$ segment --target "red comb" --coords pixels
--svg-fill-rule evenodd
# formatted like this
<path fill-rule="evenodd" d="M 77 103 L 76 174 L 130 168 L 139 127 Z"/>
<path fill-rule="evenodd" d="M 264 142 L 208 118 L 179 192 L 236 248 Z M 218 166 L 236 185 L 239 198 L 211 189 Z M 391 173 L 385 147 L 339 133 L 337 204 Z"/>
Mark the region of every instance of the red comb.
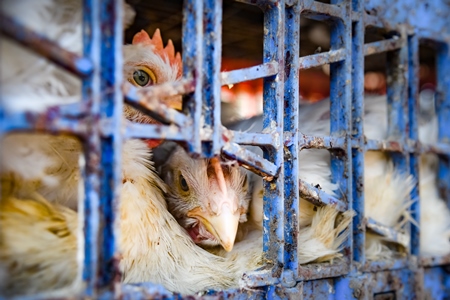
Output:
<path fill-rule="evenodd" d="M 145 30 L 141 30 L 140 32 L 136 33 L 133 39 L 132 44 L 137 45 L 135 44 L 153 45 L 155 53 L 161 56 L 166 56 L 169 60 L 170 64 L 173 66 L 178 66 L 178 72 L 177 77 L 181 77 L 182 68 L 181 57 L 180 53 L 178 52 L 175 53 L 175 49 L 173 44 L 171 40 L 168 41 L 166 47 L 164 47 L 160 31 L 159 29 L 156 29 L 154 33 L 152 39 Z"/>

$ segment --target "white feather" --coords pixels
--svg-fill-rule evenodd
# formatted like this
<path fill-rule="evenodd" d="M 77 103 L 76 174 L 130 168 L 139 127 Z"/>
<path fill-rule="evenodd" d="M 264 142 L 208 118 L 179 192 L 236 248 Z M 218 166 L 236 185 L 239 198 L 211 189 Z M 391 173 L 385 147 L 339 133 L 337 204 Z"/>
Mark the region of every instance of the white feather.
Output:
<path fill-rule="evenodd" d="M 124 282 L 153 281 L 163 283 L 168 289 L 183 293 L 192 293 L 209 288 L 226 288 L 236 286 L 243 271 L 254 267 L 247 265 L 236 265 L 223 258 L 215 256 L 197 247 L 167 211 L 160 189 L 165 188 L 150 167 L 149 155 L 144 142 L 129 141 L 124 144 L 123 163 L 124 184 L 121 191 L 120 214 L 124 221 L 120 223 L 119 247 L 123 258 L 120 263 Z M 14 134 L 3 139 L 0 167 L 3 174 L 12 171 L 34 189 L 43 194 L 54 202 L 75 206 L 79 184 L 79 164 L 81 149 L 75 138 L 22 134 Z M 8 57 L 1 69 L 2 105 L 9 110 L 43 111 L 51 105 L 71 103 L 80 100 L 80 81 L 41 58 L 1 36 L 0 57 Z M 76 53 L 81 54 L 81 0 L 21 0 L 21 1 L 2 1 L 2 11 L 35 30 L 45 33 L 48 38 L 57 42 L 63 47 Z M 51 276 L 61 276 L 63 271 L 70 271 L 69 277 L 78 282 L 73 276 L 79 272 L 75 266 L 67 268 L 67 260 L 80 259 L 80 251 L 76 252 L 82 243 L 62 253 L 49 242 L 43 248 L 31 248 L 39 255 L 28 255 L 31 265 L 41 265 L 46 274 L 32 277 L 33 270 L 24 265 L 15 273 L 27 282 L 17 291 L 23 294 L 57 288 Z M 133 45 L 124 47 L 125 56 L 131 66 L 149 58 L 143 54 L 151 49 Z M 27 227 L 23 232 L 30 241 L 39 242 L 39 226 L 23 222 L 18 224 Z M 12 251 L 2 258 L 2 266 L 12 262 L 17 251 Z M 8 238 L 18 243 L 10 245 L 10 249 L 25 247 L 21 239 L 14 240 L 14 234 Z M 167 80 L 172 80 L 177 71 L 170 67 Z M 54 259 L 52 250 L 61 255 L 63 262 Z M 166 61 L 160 61 L 159 66 L 167 66 Z M 47 202 L 50 207 L 59 207 Z M 32 232 L 37 232 L 37 236 L 31 236 Z M 7 227 L 13 231 L 18 228 Z M 133 46 L 136 52 L 130 51 Z M 5 269 L 0 268 L 2 275 Z"/>
<path fill-rule="evenodd" d="M 419 167 L 420 184 L 419 188 L 420 198 L 420 251 L 422 255 L 435 256 L 446 255 L 450 254 L 450 210 L 443 199 L 440 197 L 437 186 L 437 167 L 438 159 L 436 155 L 431 154 L 421 155 Z M 438 128 L 436 115 L 429 122 L 419 125 L 419 138 L 422 143 L 430 144 L 437 142 L 437 132 Z"/>

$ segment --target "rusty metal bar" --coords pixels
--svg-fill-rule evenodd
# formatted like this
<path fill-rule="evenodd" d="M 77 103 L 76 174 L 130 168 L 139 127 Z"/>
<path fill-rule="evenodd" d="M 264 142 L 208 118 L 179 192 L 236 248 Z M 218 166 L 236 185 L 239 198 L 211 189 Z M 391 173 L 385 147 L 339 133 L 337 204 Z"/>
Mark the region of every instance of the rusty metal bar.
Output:
<path fill-rule="evenodd" d="M 279 283 L 280 279 L 276 277 L 272 276 L 272 272 L 269 268 L 269 270 L 263 270 L 251 272 L 247 274 L 244 274 L 242 278 L 242 283 L 246 285 L 244 286 L 251 287 L 260 287 L 274 285 L 278 283 Z"/>
<path fill-rule="evenodd" d="M 57 107 L 47 109 L 44 113 L 32 112 L 18 112 L 10 114 L 4 112 L 1 129 L 7 132 L 18 131 L 27 131 L 50 132 L 54 134 L 58 133 L 75 134 L 86 138 L 88 132 L 89 124 L 85 118 L 74 119 L 65 117 L 67 116 Z"/>
<path fill-rule="evenodd" d="M 94 67 L 92 62 L 89 58 L 80 56 L 62 48 L 55 42 L 51 41 L 41 34 L 35 32 L 31 29 L 24 26 L 12 18 L 0 13 L 0 31 L 5 35 L 31 50 L 44 57 L 68 71 L 82 78 L 89 76 L 92 72 Z"/>
<path fill-rule="evenodd" d="M 352 7 L 350 1 L 336 5 L 337 0 L 330 0 L 334 7 L 339 7 L 342 12 L 342 18 L 334 20 L 336 22 L 331 26 L 330 45 L 331 50 L 344 49 L 346 50 L 345 60 L 330 64 L 330 135 L 334 137 L 344 137 L 349 138 L 351 133 L 352 101 L 352 87 L 351 83 L 352 77 L 352 24 L 351 17 Z M 344 200 L 350 210 L 353 206 L 353 200 L 352 196 L 353 190 L 352 179 L 352 152 L 351 143 L 345 143 L 344 150 L 331 150 L 331 181 L 338 184 L 337 197 Z M 346 270 L 350 270 L 350 262 L 353 256 L 352 239 L 348 239 L 343 243 L 344 253 L 344 257 L 349 266 Z M 349 227 L 350 236 L 352 236 L 352 227 Z"/>
<path fill-rule="evenodd" d="M 386 40 L 379 41 L 370 43 L 364 45 L 364 56 L 374 55 L 374 54 L 386 52 L 399 49 L 403 46 L 405 42 L 402 38 L 398 37 L 399 38 L 393 38 Z"/>
<path fill-rule="evenodd" d="M 221 85 L 231 85 L 242 82 L 266 77 L 276 75 L 278 72 L 278 64 L 275 62 L 270 62 L 247 68 L 229 71 L 221 73 Z"/>
<path fill-rule="evenodd" d="M 382 151 L 393 152 L 402 153 L 406 151 L 405 148 L 405 144 L 402 143 L 397 141 L 374 140 L 373 140 L 370 139 L 366 140 L 366 145 L 365 147 L 367 151 L 372 151 L 377 150 Z"/>
<path fill-rule="evenodd" d="M 363 15 L 364 21 L 363 19 L 364 26 L 371 26 L 381 28 L 385 27 L 383 25 L 383 24 L 377 16 L 375 16 L 371 15 L 364 11 L 363 10 Z"/>
<path fill-rule="evenodd" d="M 332 136 L 320 137 L 305 135 L 300 135 L 299 140 L 299 146 L 300 150 L 307 149 L 346 149 L 346 139 L 342 137 L 336 137 Z"/>
<path fill-rule="evenodd" d="M 419 41 L 417 36 L 408 36 L 408 59 L 409 65 L 408 84 L 409 90 L 408 97 L 409 129 L 408 138 L 411 140 L 418 140 L 419 112 L 419 66 Z M 410 153 L 409 157 L 411 174 L 416 182 L 411 193 L 411 199 L 415 199 L 410 208 L 411 216 L 416 223 L 416 224 L 420 224 L 420 215 L 419 172 L 420 154 L 416 152 Z M 420 229 L 416 226 L 411 226 L 411 243 L 410 247 L 412 255 L 419 255 L 420 249 Z"/>
<path fill-rule="evenodd" d="M 300 17 L 300 10 L 297 2 L 293 7 L 286 7 L 285 14 L 285 47 L 284 51 L 285 63 L 284 105 L 284 112 L 283 129 L 284 133 L 289 132 L 290 144 L 284 146 L 284 196 L 285 226 L 284 231 L 285 249 L 284 247 L 285 266 L 295 274 L 298 274 L 298 268 L 299 264 L 298 257 L 298 246 L 297 236 L 300 229 L 298 219 L 300 214 L 299 207 L 299 158 L 298 160 L 299 150 L 298 140 L 299 136 L 299 88 L 299 69 Z"/>
<path fill-rule="evenodd" d="M 444 265 L 450 265 L 450 254 L 449 254 L 445 256 L 435 257 L 437 256 L 423 257 L 425 256 L 420 257 L 419 261 L 419 265 L 423 267 L 432 267 Z"/>
<path fill-rule="evenodd" d="M 190 135 L 187 131 L 175 126 L 170 126 L 155 124 L 146 124 L 134 123 L 128 122 L 125 128 L 124 138 L 127 139 L 135 138 L 150 139 L 182 141 L 189 139 Z"/>
<path fill-rule="evenodd" d="M 441 155 L 443 157 L 448 156 L 446 157 L 450 157 L 450 144 L 449 144 L 445 142 L 439 142 L 433 145 L 421 144 L 420 148 L 420 153 L 432 153 Z"/>
<path fill-rule="evenodd" d="M 355 143 L 352 147 L 352 165 L 353 171 L 352 175 L 353 187 L 353 208 L 356 214 L 353 220 L 353 260 L 361 264 L 365 264 L 365 259 L 366 227 L 362 225 L 364 222 L 365 206 L 364 183 L 364 172 L 365 168 L 364 161 L 365 151 L 363 141 L 364 134 L 363 127 L 364 105 L 364 54 L 361 50 L 364 46 L 364 20 L 360 19 L 355 19 L 352 28 L 352 62 L 355 67 L 352 70 L 352 87 L 353 91 L 352 96 L 352 139 Z M 352 1 L 353 6 L 352 11 L 358 13 L 360 18 L 364 12 L 364 0 Z"/>
<path fill-rule="evenodd" d="M 122 90 L 126 97 L 129 94 L 137 95 L 143 98 L 142 103 L 156 101 L 157 98 L 162 99 L 194 92 L 195 83 L 193 79 L 182 79 L 174 82 L 169 82 L 143 88 L 140 87 L 138 88 L 127 82 L 124 82 L 122 86 Z"/>
<path fill-rule="evenodd" d="M 238 144 L 232 143 L 227 143 L 222 149 L 222 153 L 230 158 L 242 163 L 244 168 L 250 169 L 264 178 L 269 181 L 272 181 L 274 176 L 277 176 L 279 171 L 278 167 L 274 164 L 251 151 L 239 146 Z"/>
<path fill-rule="evenodd" d="M 345 260 L 340 260 L 324 267 L 322 263 L 316 263 L 299 266 L 299 275 L 297 280 L 315 280 L 324 278 L 339 277 L 348 274 L 350 270 L 349 266 L 349 262 Z"/>
<path fill-rule="evenodd" d="M 99 130 L 95 126 L 95 120 L 99 118 L 100 110 L 100 74 L 101 58 L 100 54 L 101 40 L 100 4 L 96 1 L 90 0 L 83 0 L 83 7 L 84 11 L 83 18 L 83 55 L 91 60 L 94 68 L 93 73 L 82 81 L 82 102 L 92 104 L 89 113 L 87 138 L 83 149 L 86 161 L 85 166 L 82 166 L 81 173 L 84 179 L 85 190 L 84 201 L 84 253 L 83 270 L 82 274 L 85 287 L 84 295 L 90 298 L 94 298 L 97 294 L 97 290 L 100 280 L 100 265 L 99 258 L 101 250 L 100 239 L 101 234 L 99 205 L 100 207 L 100 171 L 99 158 L 101 155 L 101 143 Z"/>
<path fill-rule="evenodd" d="M 325 192 L 318 188 L 300 179 L 299 180 L 299 184 L 300 196 L 304 199 L 315 205 L 319 206 L 330 205 L 334 206 L 338 211 L 343 212 L 349 209 L 346 203 L 341 201 L 334 197 L 329 195 Z"/>
<path fill-rule="evenodd" d="M 117 244 L 118 238 L 116 230 L 116 213 L 119 202 L 122 182 L 122 139 L 123 97 L 121 86 L 123 79 L 123 61 L 122 46 L 123 42 L 122 5 L 122 0 L 107 0 L 101 1 L 100 12 L 101 39 L 100 52 L 101 62 L 100 79 L 101 97 L 99 115 L 101 119 L 109 118 L 114 121 L 111 124 L 112 135 L 108 137 L 101 137 L 100 144 L 101 153 L 99 162 L 97 156 L 97 165 L 101 168 L 100 177 L 100 187 L 99 194 L 100 198 L 99 215 L 100 234 L 98 241 L 101 252 L 98 257 L 99 267 L 99 278 L 98 287 L 100 291 L 104 290 L 115 291 L 121 280 L 119 266 L 120 256 Z M 95 123 L 96 129 L 101 136 L 101 124 Z"/>
<path fill-rule="evenodd" d="M 277 4 L 280 1 L 278 0 L 236 0 L 236 2 L 239 2 L 244 3 L 249 5 L 253 5 L 261 7 L 267 6 L 270 7 Z"/>
<path fill-rule="evenodd" d="M 265 191 L 263 198 L 263 209 L 264 213 L 263 224 L 264 231 L 263 238 L 263 247 L 266 258 L 271 262 L 272 268 L 272 275 L 278 277 L 285 264 L 287 263 L 289 258 L 285 256 L 284 244 L 285 234 L 285 207 L 283 199 L 284 197 L 284 174 L 282 166 L 284 159 L 284 154 L 282 140 L 271 148 L 268 147 L 264 149 L 263 157 L 269 161 L 274 162 L 274 166 L 270 170 L 271 176 L 276 175 L 272 182 L 265 180 L 263 184 Z M 264 28 L 263 63 L 277 61 L 280 70 L 284 70 L 285 16 L 285 11 L 284 0 L 280 3 L 278 2 L 264 11 Z M 279 72 L 277 75 L 264 78 L 263 83 L 263 107 L 264 111 L 263 118 L 263 131 L 274 131 L 281 140 L 283 136 L 284 100 L 284 84 L 285 76 L 284 72 Z"/>
<path fill-rule="evenodd" d="M 330 51 L 303 57 L 300 57 L 299 62 L 299 68 L 302 69 L 307 69 L 323 65 L 328 63 L 332 63 L 341 61 L 345 59 L 346 54 L 346 50 L 344 49 L 339 49 L 337 50 L 330 50 Z"/>
<path fill-rule="evenodd" d="M 272 134 L 262 133 L 250 133 L 238 131 L 228 130 L 224 130 L 223 134 L 228 138 L 226 139 L 231 139 L 236 143 L 243 145 L 263 145 L 270 146 L 274 144 L 275 143 L 275 139 L 273 135 Z"/>
<path fill-rule="evenodd" d="M 409 133 L 407 129 L 408 117 L 408 56 L 407 37 L 403 31 L 401 38 L 403 44 L 402 48 L 387 53 L 387 66 L 386 70 L 387 74 L 387 93 L 388 115 L 388 140 L 396 141 L 401 149 L 402 145 L 407 145 L 407 141 Z M 393 152 L 391 155 L 395 168 L 402 172 L 409 172 L 409 156 L 404 152 Z M 393 145 L 392 141 L 389 145 Z"/>
<path fill-rule="evenodd" d="M 204 60 L 203 59 L 203 0 L 185 0 L 183 3 L 183 21 L 182 44 L 183 78 L 193 79 L 195 86 L 195 93 L 184 96 L 183 101 L 183 110 L 191 117 L 193 121 L 190 127 L 185 129 L 191 131 L 191 138 L 187 142 L 188 152 L 201 156 L 202 152 L 202 148 L 200 135 L 202 107 L 202 98 L 203 78 L 202 73 Z"/>
<path fill-rule="evenodd" d="M 402 144 L 397 141 L 377 140 L 367 139 L 364 146 L 367 151 L 375 151 L 396 152 L 400 153 L 404 152 L 409 153 L 416 153 L 421 154 L 432 153 L 437 154 L 443 156 L 449 156 L 450 150 L 450 145 L 444 143 L 428 144 L 423 144 L 419 142 L 412 140 L 407 140 L 406 143 L 402 143 Z M 357 141 L 353 139 L 352 144 L 353 147 L 359 147 Z"/>
<path fill-rule="evenodd" d="M 337 18 L 344 21 L 346 17 L 345 4 L 341 5 L 333 5 L 319 2 L 311 0 L 302 0 L 300 8 L 303 14 L 311 14 L 315 16 L 319 16 L 318 15 L 329 18 L 330 17 Z"/>
<path fill-rule="evenodd" d="M 439 143 L 450 145 L 450 44 L 445 44 L 440 46 L 437 52 L 437 61 L 436 65 L 437 69 L 437 86 L 436 103 L 438 119 L 438 139 Z M 440 157 L 438 169 L 438 187 L 440 196 L 447 202 L 447 206 L 450 207 L 450 152 L 447 152 L 448 157 Z"/>
<path fill-rule="evenodd" d="M 143 89 L 144 88 L 137 88 L 128 83 L 124 84 L 122 89 L 125 95 L 125 102 L 148 115 L 154 119 L 164 124 L 175 124 L 178 126 L 186 126 L 192 123 L 191 119 L 185 115 L 175 110 L 168 107 L 159 99 L 193 91 L 192 90 L 192 80 L 186 80 L 170 84 L 163 84 Z"/>
<path fill-rule="evenodd" d="M 222 0 L 203 0 L 204 7 L 203 22 L 203 54 L 203 68 L 200 74 L 204 75 L 202 90 L 202 103 L 203 131 L 212 132 L 211 141 L 202 141 L 202 157 L 212 157 L 219 154 L 222 143 L 221 132 L 222 128 L 221 123 L 221 101 L 220 97 L 221 91 L 220 75 L 222 46 Z M 196 130 L 200 130 L 197 126 Z"/>
<path fill-rule="evenodd" d="M 366 227 L 372 231 L 373 232 L 377 234 L 387 238 L 387 239 L 397 243 L 404 246 L 405 248 L 409 248 L 410 238 L 408 234 L 406 234 L 402 233 L 395 230 L 382 224 L 371 218 L 367 218 L 366 225 Z"/>
<path fill-rule="evenodd" d="M 376 261 L 367 261 L 366 263 L 363 267 L 364 272 L 367 273 L 373 272 L 390 271 L 405 269 L 414 265 L 414 263 L 407 258 L 403 258 L 397 259 L 393 258 L 392 260 Z"/>

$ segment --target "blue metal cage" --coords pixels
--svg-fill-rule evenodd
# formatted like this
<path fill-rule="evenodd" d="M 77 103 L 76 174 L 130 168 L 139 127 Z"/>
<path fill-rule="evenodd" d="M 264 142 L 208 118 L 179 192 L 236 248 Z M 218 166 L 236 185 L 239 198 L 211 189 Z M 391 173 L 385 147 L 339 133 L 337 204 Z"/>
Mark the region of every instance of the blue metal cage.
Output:
<path fill-rule="evenodd" d="M 51 60 L 83 79 L 83 101 L 75 106 L 54 108 L 41 114 L 27 112 L 11 113 L 1 107 L 0 134 L 17 130 L 32 130 L 70 133 L 79 136 L 83 142 L 86 165 L 83 175 L 85 179 L 85 242 L 83 278 L 87 285 L 85 297 L 161 298 L 180 298 L 150 283 L 137 287 L 123 286 L 119 295 L 112 289 L 118 279 L 114 226 L 117 189 L 121 182 L 120 173 L 122 139 L 132 138 L 162 138 L 186 142 L 191 153 L 203 157 L 211 157 L 220 153 L 238 160 L 265 178 L 263 245 L 266 257 L 274 263 L 261 271 L 250 272 L 244 276 L 248 290 L 211 291 L 207 297 L 253 298 L 334 299 L 450 299 L 449 257 L 422 258 L 419 254 L 419 230 L 411 225 L 411 250 L 406 258 L 388 262 L 367 262 L 364 249 L 366 228 L 371 228 L 395 239 L 398 234 L 395 230 L 364 218 L 364 197 L 363 176 L 365 151 L 372 150 L 390 153 L 396 166 L 418 178 L 418 160 L 421 153 L 439 154 L 439 190 L 450 206 L 450 18 L 450 2 L 446 0 L 396 0 L 344 0 L 327 3 L 310 0 L 244 0 L 238 1 L 259 7 L 264 12 L 264 38 L 263 63 L 253 67 L 221 73 L 222 1 L 208 0 L 185 0 L 183 7 L 183 78 L 180 82 L 150 87 L 143 98 L 138 98 L 136 89 L 122 90 L 122 8 L 119 0 L 84 0 L 83 34 L 84 54 L 82 58 L 61 49 L 37 33 L 26 29 L 12 19 L 1 18 L 2 32 Z M 345 259 L 336 263 L 299 265 L 297 255 L 298 210 L 300 193 L 321 205 L 334 204 L 341 211 L 352 209 L 358 213 L 353 220 L 352 232 L 343 249 Z M 264 77 L 264 133 L 243 133 L 223 129 L 220 122 L 220 86 Z M 330 63 L 331 93 L 331 135 L 326 137 L 299 135 L 299 71 Z M 369 55 L 387 52 L 389 123 L 390 141 L 366 140 L 363 129 L 364 58 Z M 437 110 L 439 122 L 439 142 L 434 145 L 423 145 L 418 140 L 418 92 L 419 46 L 422 42 L 432 43 L 436 50 L 437 88 Z M 332 179 L 339 184 L 340 196 L 334 198 L 298 179 L 298 151 L 311 148 L 329 150 L 331 155 Z M 300 16 L 327 22 L 331 29 L 330 51 L 300 58 Z M 131 125 L 123 135 L 120 127 L 124 96 L 128 104 L 143 108 L 164 124 L 160 125 Z M 185 114 L 168 109 L 161 109 L 154 103 L 155 96 L 184 94 Z M 365 30 L 368 25 L 392 31 L 391 38 L 371 43 L 364 43 Z M 264 158 L 257 156 L 239 145 L 258 145 L 264 147 Z M 417 200 L 412 207 L 414 220 L 420 223 L 420 205 Z M 410 196 L 416 200 L 419 196 L 417 185 Z M 168 131 L 167 123 L 176 124 L 177 130 Z M 200 131 L 200 125 L 211 130 Z"/>

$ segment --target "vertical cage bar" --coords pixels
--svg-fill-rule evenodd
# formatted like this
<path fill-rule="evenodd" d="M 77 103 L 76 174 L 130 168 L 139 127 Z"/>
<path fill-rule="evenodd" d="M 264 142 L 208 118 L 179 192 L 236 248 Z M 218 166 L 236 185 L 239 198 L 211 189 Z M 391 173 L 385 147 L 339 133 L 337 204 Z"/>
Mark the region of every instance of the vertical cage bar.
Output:
<path fill-rule="evenodd" d="M 419 93 L 418 89 L 419 87 L 419 43 L 417 35 L 412 35 L 408 37 L 408 59 L 409 65 L 408 70 L 409 74 L 408 79 L 408 90 L 409 132 L 409 139 L 418 141 Z M 411 199 L 415 199 L 411 206 L 411 215 L 418 225 L 420 222 L 420 212 L 419 189 L 419 170 L 420 154 L 415 153 L 411 153 L 409 157 L 409 164 L 411 175 L 415 178 L 416 183 L 411 193 Z M 411 225 L 411 254 L 417 255 L 419 254 L 420 232 L 416 225 Z"/>
<path fill-rule="evenodd" d="M 388 139 L 395 140 L 402 144 L 406 144 L 406 138 L 409 133 L 406 126 L 408 122 L 408 103 L 407 99 L 408 67 L 408 50 L 406 37 L 404 33 L 402 33 L 403 44 L 401 48 L 387 53 L 387 66 L 386 70 L 387 84 L 388 123 Z M 392 156 L 395 168 L 402 172 L 409 172 L 409 160 L 404 153 L 394 153 Z"/>
<path fill-rule="evenodd" d="M 364 40 L 365 28 L 363 19 L 360 19 L 353 23 L 352 28 L 352 86 L 353 90 L 352 97 L 352 138 L 357 141 L 358 147 L 352 148 L 353 188 L 353 208 L 356 214 L 353 220 L 353 259 L 362 265 L 365 265 L 365 234 L 366 228 L 364 225 L 364 166 L 364 158 L 365 154 L 363 126 L 364 108 Z M 352 5 L 352 9 L 356 12 L 362 15 L 364 10 L 363 1 L 359 0 L 353 0 Z"/>
<path fill-rule="evenodd" d="M 284 190 L 283 151 L 283 146 L 280 141 L 283 137 L 283 120 L 284 72 L 280 72 L 276 75 L 264 79 L 263 105 L 264 109 L 263 122 L 263 129 L 272 132 L 278 137 L 277 144 L 272 147 L 263 149 L 264 158 L 274 162 L 279 169 L 278 175 L 270 182 L 265 180 L 264 185 L 265 191 L 263 199 L 264 205 L 264 212 L 263 225 L 264 229 L 263 242 L 263 248 L 268 260 L 274 263 L 274 274 L 280 274 L 285 262 L 284 255 L 284 211 L 283 194 Z M 284 1 L 278 1 L 265 8 L 264 15 L 264 48 L 263 63 L 277 61 L 279 65 L 279 70 L 284 70 L 284 15 L 285 7 Z"/>
<path fill-rule="evenodd" d="M 115 210 L 120 193 L 119 189 L 121 185 L 121 158 L 122 140 L 121 135 L 123 95 L 121 91 L 122 75 L 122 45 L 123 41 L 122 0 L 103 0 L 101 4 L 101 30 L 101 89 L 100 118 L 112 120 L 111 136 L 101 138 L 101 179 L 100 202 L 100 227 L 103 233 L 100 235 L 101 251 L 99 262 L 101 279 L 99 283 L 100 287 L 113 289 L 115 281 L 120 281 L 118 266 L 119 260 L 116 256 L 116 242 L 114 233 L 115 225 Z"/>
<path fill-rule="evenodd" d="M 336 50 L 344 47 L 346 53 L 346 57 L 343 61 L 332 63 L 330 66 L 330 127 L 331 136 L 341 136 L 346 135 L 350 127 L 351 105 L 351 43 L 351 23 L 340 20 L 336 20 L 331 27 L 331 50 Z M 351 173 L 350 165 L 347 156 L 350 152 L 346 153 L 340 153 L 332 152 L 332 180 L 340 185 L 340 191 L 345 198 L 349 201 L 351 197 L 348 197 L 347 192 L 349 189 L 349 182 L 346 178 L 347 174 L 349 177 Z"/>
<path fill-rule="evenodd" d="M 90 107 L 88 137 L 84 144 L 85 165 L 81 172 L 84 179 L 84 188 L 85 192 L 83 205 L 84 219 L 84 259 L 82 275 L 85 283 L 85 296 L 93 298 L 96 294 L 96 289 L 98 284 L 99 268 L 98 260 L 99 254 L 99 211 L 100 199 L 99 195 L 100 187 L 100 182 L 99 178 L 100 172 L 99 161 L 101 153 L 100 144 L 100 135 L 99 128 L 95 126 L 100 112 L 100 20 L 100 5 L 97 1 L 89 0 L 84 0 L 83 3 L 83 54 L 91 60 L 94 68 L 93 73 L 82 81 L 82 101 L 88 103 Z"/>
<path fill-rule="evenodd" d="M 298 170 L 299 166 L 298 155 L 299 148 L 298 143 L 298 135 L 299 119 L 298 115 L 299 99 L 299 59 L 300 55 L 299 51 L 300 31 L 300 10 L 297 0 L 294 5 L 286 8 L 285 17 L 286 21 L 285 34 L 285 66 L 284 107 L 285 111 L 284 120 L 285 143 L 284 166 L 284 177 L 285 225 L 285 263 L 296 275 L 298 272 L 297 236 L 299 229 L 299 177 Z"/>
<path fill-rule="evenodd" d="M 352 183 L 350 179 L 352 176 L 352 162 L 350 156 L 352 151 L 349 133 L 351 126 L 351 113 L 352 65 L 352 58 L 351 54 L 352 48 L 352 38 L 351 3 L 347 1 L 346 3 L 342 3 L 340 7 L 343 11 L 344 16 L 343 20 L 335 20 L 331 26 L 330 45 L 331 50 L 345 49 L 345 60 L 330 64 L 330 132 L 332 136 L 346 136 L 347 143 L 344 151 L 331 151 L 331 159 L 332 181 L 339 185 L 339 191 L 348 204 L 348 208 L 352 210 Z M 348 250 L 346 252 L 350 259 L 353 255 L 351 241 L 349 238 L 343 246 Z"/>
<path fill-rule="evenodd" d="M 186 142 L 189 152 L 200 155 L 202 151 L 200 134 L 201 122 L 200 124 L 202 109 L 203 77 L 202 73 L 203 67 L 203 0 L 184 0 L 183 7 L 183 22 L 182 43 L 183 77 L 188 78 L 193 78 L 195 81 L 195 89 L 194 93 L 184 97 L 183 102 L 183 110 L 188 112 L 193 121 L 190 127 L 184 129 L 191 133 L 192 138 Z"/>
<path fill-rule="evenodd" d="M 222 33 L 222 0 L 206 0 L 204 3 L 204 25 L 205 23 L 203 44 L 204 50 L 204 59 L 203 64 L 205 72 L 205 77 L 203 81 L 203 111 L 205 132 L 210 132 L 212 129 L 212 142 L 203 142 L 203 154 L 207 157 L 211 157 L 220 153 L 221 145 L 221 132 L 220 111 L 221 102 L 220 98 L 221 88 L 220 79 L 221 57 Z"/>
<path fill-rule="evenodd" d="M 450 46 L 447 44 L 440 46 L 437 52 L 436 64 L 437 74 L 437 84 L 436 103 L 438 114 L 438 142 L 450 144 Z M 450 208 L 450 153 L 446 153 L 448 155 L 439 157 L 438 182 L 438 187 L 440 195 L 447 203 Z"/>

